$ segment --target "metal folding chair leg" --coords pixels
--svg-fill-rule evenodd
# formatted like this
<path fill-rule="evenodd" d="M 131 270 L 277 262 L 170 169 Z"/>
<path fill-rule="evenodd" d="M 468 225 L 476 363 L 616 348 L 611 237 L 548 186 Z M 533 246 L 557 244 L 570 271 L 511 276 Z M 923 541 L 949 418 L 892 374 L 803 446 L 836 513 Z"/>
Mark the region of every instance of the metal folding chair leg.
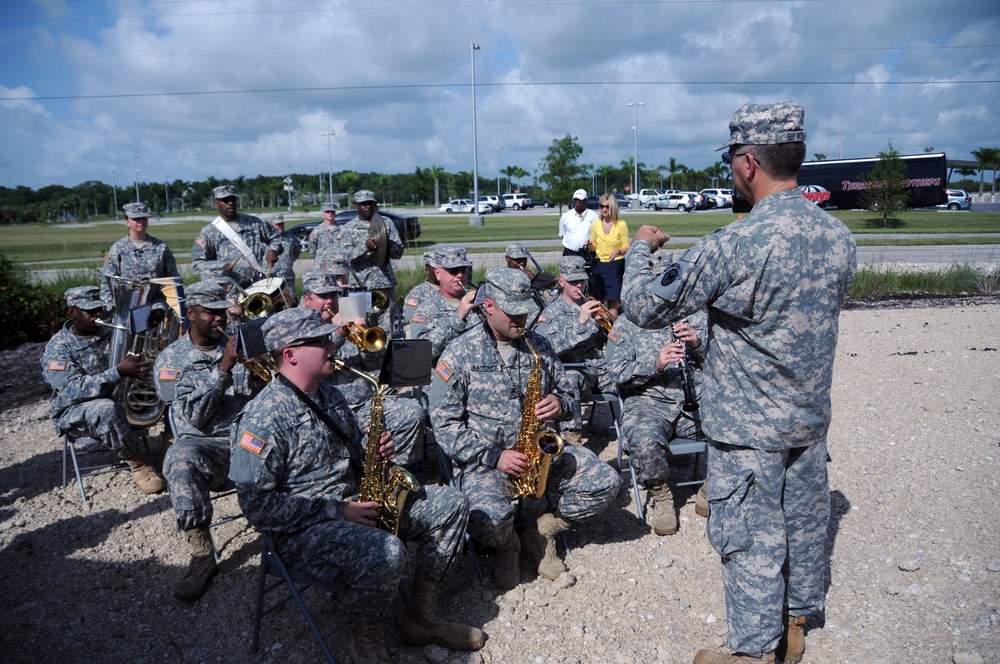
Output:
<path fill-rule="evenodd" d="M 76 447 L 77 443 L 87 447 L 98 446 L 102 443 L 98 439 L 83 436 L 75 437 L 65 433 L 63 440 L 62 463 L 62 487 L 66 488 L 68 481 L 68 471 L 69 461 L 71 461 L 83 503 L 89 507 L 89 503 L 82 478 L 96 475 L 129 469 L 127 465 L 119 459 L 112 462 L 80 467 Z M 96 450 L 112 454 L 111 450 Z"/>

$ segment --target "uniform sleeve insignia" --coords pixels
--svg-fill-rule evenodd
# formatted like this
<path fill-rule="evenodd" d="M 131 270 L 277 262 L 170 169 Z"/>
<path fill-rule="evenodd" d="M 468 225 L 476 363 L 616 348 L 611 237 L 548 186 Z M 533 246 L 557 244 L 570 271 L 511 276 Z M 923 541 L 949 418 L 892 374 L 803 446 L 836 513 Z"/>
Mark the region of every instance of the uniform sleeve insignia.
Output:
<path fill-rule="evenodd" d="M 206 243 L 205 239 L 200 236 L 196 237 L 195 242 L 197 244 L 202 248 L 206 248 L 207 243 Z"/>
<path fill-rule="evenodd" d="M 158 376 L 158 380 L 163 381 L 176 381 L 181 373 L 177 370 L 164 368 L 159 371 Z"/>
<path fill-rule="evenodd" d="M 608 340 L 614 343 L 618 343 L 622 339 L 622 335 L 616 329 L 612 328 L 608 335 Z"/>
<path fill-rule="evenodd" d="M 67 362 L 62 360 L 52 360 L 49 362 L 48 369 L 51 371 L 65 371 L 67 367 Z"/>
<path fill-rule="evenodd" d="M 537 323 L 542 323 L 546 322 L 549 318 L 548 318 L 547 314 L 541 314 L 538 318 Z"/>
<path fill-rule="evenodd" d="M 107 252 L 104 256 L 104 263 L 106 264 L 110 263 L 110 256 Z"/>
<path fill-rule="evenodd" d="M 406 300 L 405 304 L 408 306 L 415 306 L 419 305 L 420 301 L 419 299 L 415 298 L 410 298 Z"/>
<path fill-rule="evenodd" d="M 439 361 L 435 369 L 438 375 L 446 382 L 450 380 L 450 378 L 454 376 L 454 373 L 448 365 L 442 361 Z"/>
<path fill-rule="evenodd" d="M 411 323 L 422 323 L 426 322 L 428 318 L 426 314 L 420 313 L 415 313 L 411 319 Z"/>
<path fill-rule="evenodd" d="M 343 234 L 341 233 L 336 236 L 336 240 L 341 240 L 343 238 Z"/>
<path fill-rule="evenodd" d="M 239 444 L 241 447 L 256 455 L 260 455 L 261 452 L 266 442 L 248 431 L 244 431 L 240 439 Z"/>

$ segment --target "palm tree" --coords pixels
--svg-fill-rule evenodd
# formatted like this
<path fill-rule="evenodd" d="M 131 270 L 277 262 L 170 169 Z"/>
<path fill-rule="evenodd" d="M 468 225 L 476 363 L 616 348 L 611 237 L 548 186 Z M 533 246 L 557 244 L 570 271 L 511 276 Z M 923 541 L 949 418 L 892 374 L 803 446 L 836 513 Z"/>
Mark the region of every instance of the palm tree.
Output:
<path fill-rule="evenodd" d="M 427 170 L 427 175 L 434 179 L 434 193 L 435 207 L 440 207 L 440 193 L 439 182 L 440 178 L 445 172 L 443 168 L 433 163 Z"/>
<path fill-rule="evenodd" d="M 980 181 L 979 194 L 982 195 L 984 190 L 984 173 L 987 168 L 992 166 L 994 175 L 993 181 L 995 186 L 997 163 L 1000 156 L 1000 149 L 996 148 L 988 148 L 982 147 L 970 153 L 976 158 L 979 163 Z M 990 189 L 995 189 L 994 185 Z"/>
<path fill-rule="evenodd" d="M 670 189 L 675 189 L 674 182 L 674 176 L 684 172 L 688 169 L 685 165 L 679 163 L 675 158 L 671 157 L 666 168 L 670 175 Z"/>

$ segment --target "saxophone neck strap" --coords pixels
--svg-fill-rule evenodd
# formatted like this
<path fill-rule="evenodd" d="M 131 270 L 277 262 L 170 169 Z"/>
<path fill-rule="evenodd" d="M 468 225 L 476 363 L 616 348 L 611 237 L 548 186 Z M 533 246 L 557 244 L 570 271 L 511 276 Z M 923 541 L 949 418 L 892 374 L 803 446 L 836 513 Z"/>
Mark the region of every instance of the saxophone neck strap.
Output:
<path fill-rule="evenodd" d="M 342 440 L 349 453 L 352 465 L 357 469 L 361 469 L 363 465 L 363 452 L 360 448 L 357 441 L 347 434 L 334 418 L 320 407 L 305 393 L 281 373 L 277 373 L 277 380 L 294 393 L 320 418 L 333 434 Z"/>

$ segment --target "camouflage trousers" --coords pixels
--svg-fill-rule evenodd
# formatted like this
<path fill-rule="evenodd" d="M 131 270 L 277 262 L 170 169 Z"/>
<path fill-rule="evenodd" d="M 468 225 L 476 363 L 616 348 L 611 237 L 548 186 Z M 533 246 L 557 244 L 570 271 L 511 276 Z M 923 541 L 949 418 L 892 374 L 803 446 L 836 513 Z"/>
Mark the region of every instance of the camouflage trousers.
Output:
<path fill-rule="evenodd" d="M 729 627 L 728 646 L 730 650 L 757 655 L 775 649 L 782 632 L 782 612 L 785 608 L 793 616 L 822 613 L 825 607 L 826 537 L 829 514 L 829 491 L 826 465 L 827 448 L 825 439 L 810 446 L 777 451 L 766 451 L 735 446 L 711 441 L 709 445 L 707 495 L 711 510 L 707 525 L 708 540 L 721 556 Z"/>
<path fill-rule="evenodd" d="M 657 399 L 636 395 L 625 399 L 620 422 L 621 433 L 624 438 L 624 445 L 640 483 L 648 487 L 665 483 L 669 478 L 669 469 L 667 457 L 668 442 L 677 437 L 689 437 L 697 434 L 700 426 L 694 421 L 684 417 L 677 419 L 677 415 L 681 412 L 680 403 L 671 404 Z M 674 425 L 676 419 L 676 432 Z"/>
<path fill-rule="evenodd" d="M 167 482 L 178 528 L 182 531 L 210 525 L 213 513 L 210 491 L 219 489 L 227 484 L 230 462 L 230 443 L 228 438 L 182 435 L 167 449 L 163 464 L 163 474 Z"/>
<path fill-rule="evenodd" d="M 567 445 L 562 454 L 552 460 L 548 476 L 546 494 L 557 499 L 556 507 L 565 519 L 571 522 L 580 522 L 599 514 L 617 497 L 622 481 L 619 474 L 587 449 L 579 446 Z M 496 469 L 475 465 L 462 470 L 460 484 L 469 501 L 469 531 L 473 538 L 487 546 L 501 548 L 509 543 L 514 534 L 514 522 L 516 507 L 512 483 L 508 474 Z"/>
<path fill-rule="evenodd" d="M 71 406 L 64 410 L 56 422 L 56 429 L 59 434 L 69 434 L 76 437 L 87 436 L 97 439 L 116 452 L 121 459 L 131 459 L 140 455 L 141 438 L 133 430 L 127 420 L 124 408 L 112 399 L 94 399 L 89 401 Z"/>
<path fill-rule="evenodd" d="M 404 466 L 423 460 L 425 450 L 426 412 L 416 399 L 390 394 L 384 400 L 383 407 L 386 429 L 392 432 L 396 450 L 395 464 Z M 370 400 L 359 407 L 353 407 L 360 427 L 364 431 L 370 424 Z"/>
<path fill-rule="evenodd" d="M 581 431 L 583 426 L 582 417 L 582 403 L 590 399 L 593 393 L 616 393 L 616 388 L 605 370 L 600 367 L 586 366 L 588 367 L 567 367 L 566 376 L 576 398 L 576 405 L 572 415 L 572 420 L 566 423 L 565 429 Z"/>
<path fill-rule="evenodd" d="M 345 584 L 351 590 L 352 611 L 362 622 L 375 623 L 382 620 L 387 609 L 392 605 L 406 561 L 406 542 L 416 542 L 414 573 L 417 578 L 436 584 L 444 581 L 463 543 L 468 517 L 468 502 L 458 489 L 431 485 L 407 496 L 398 537 L 378 529 L 342 520 L 328 520 L 291 534 L 276 534 L 276 546 L 286 565 L 305 571 L 322 579 Z"/>

